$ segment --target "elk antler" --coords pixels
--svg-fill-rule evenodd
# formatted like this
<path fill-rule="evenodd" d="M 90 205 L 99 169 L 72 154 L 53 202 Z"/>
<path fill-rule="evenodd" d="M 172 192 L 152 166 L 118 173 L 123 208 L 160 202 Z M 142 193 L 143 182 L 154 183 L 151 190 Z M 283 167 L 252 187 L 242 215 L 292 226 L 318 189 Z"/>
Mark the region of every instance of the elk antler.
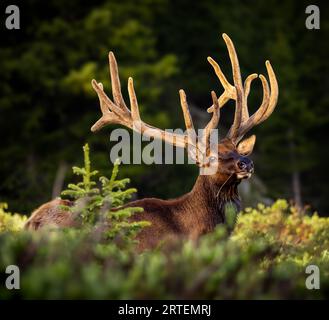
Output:
<path fill-rule="evenodd" d="M 228 132 L 227 137 L 236 143 L 240 141 L 245 134 L 253 127 L 266 120 L 272 113 L 277 103 L 279 90 L 278 89 L 278 85 L 275 74 L 269 61 L 266 61 L 266 66 L 270 82 L 270 89 L 266 78 L 261 74 L 259 77 L 262 83 L 263 91 L 263 99 L 261 105 L 257 111 L 250 117 L 247 104 L 247 100 L 250 90 L 251 82 L 259 76 L 256 74 L 252 74 L 247 77 L 243 87 L 242 82 L 238 58 L 232 41 L 224 32 L 223 38 L 227 46 L 231 62 L 233 75 L 234 85 L 233 89 L 231 91 L 231 98 L 236 100 L 236 106 L 233 124 Z M 222 84 L 227 81 L 221 71 L 218 65 L 213 59 L 209 57 L 208 60 L 212 65 L 216 73 Z M 208 109 L 208 112 L 212 112 L 213 106 Z"/>
<path fill-rule="evenodd" d="M 200 153 L 203 154 L 200 141 L 198 141 L 190 113 L 184 90 L 179 91 L 181 105 L 183 112 L 187 133 L 185 134 L 179 134 L 167 132 L 149 125 L 141 120 L 132 77 L 128 78 L 128 90 L 130 102 L 130 111 L 127 107 L 122 96 L 117 64 L 114 54 L 110 51 L 109 56 L 109 63 L 113 96 L 113 101 L 106 95 L 103 89 L 103 85 L 92 79 L 92 86 L 97 93 L 99 98 L 102 117 L 90 128 L 94 132 L 111 123 L 118 124 L 128 127 L 140 133 L 150 137 L 157 138 L 176 146 L 184 148 L 189 146 L 188 150 L 191 157 L 199 163 Z M 217 127 L 219 119 L 219 106 L 216 95 L 213 91 L 212 96 L 214 102 L 213 115 L 206 127 L 203 141 L 209 141 L 211 130 Z M 224 102 L 230 98 L 224 95 L 221 96 Z"/>
<path fill-rule="evenodd" d="M 230 84 L 222 72 L 218 64 L 209 56 L 208 61 L 212 66 L 224 89 L 223 93 L 218 99 L 213 90 L 211 93 L 213 104 L 207 111 L 213 114 L 201 137 L 197 136 L 190 113 L 184 90 L 179 91 L 181 105 L 187 132 L 186 134 L 174 134 L 154 127 L 146 123 L 141 120 L 132 77 L 128 78 L 128 89 L 130 104 L 130 111 L 126 105 L 121 92 L 121 88 L 116 59 L 112 52 L 109 53 L 109 63 L 112 87 L 113 101 L 107 96 L 103 90 L 103 85 L 92 79 L 92 86 L 97 93 L 99 98 L 102 117 L 90 128 L 94 132 L 111 123 L 120 124 L 147 136 L 160 139 L 175 146 L 187 148 L 190 156 L 199 163 L 200 157 L 208 154 L 210 143 L 210 137 L 212 130 L 216 128 L 218 124 L 220 115 L 220 109 L 228 100 L 232 99 L 236 101 L 236 106 L 234 120 L 233 124 L 228 133 L 227 137 L 234 142 L 238 142 L 248 130 L 267 119 L 274 110 L 278 96 L 278 87 L 275 75 L 269 61 L 265 61 L 270 80 L 271 94 L 266 78 L 262 75 L 259 76 L 262 82 L 264 94 L 262 103 L 259 109 L 250 117 L 247 105 L 247 98 L 249 94 L 251 83 L 259 75 L 253 74 L 247 77 L 243 87 L 237 55 L 233 44 L 230 38 L 226 34 L 222 34 L 228 50 L 232 66 L 234 86 Z"/>

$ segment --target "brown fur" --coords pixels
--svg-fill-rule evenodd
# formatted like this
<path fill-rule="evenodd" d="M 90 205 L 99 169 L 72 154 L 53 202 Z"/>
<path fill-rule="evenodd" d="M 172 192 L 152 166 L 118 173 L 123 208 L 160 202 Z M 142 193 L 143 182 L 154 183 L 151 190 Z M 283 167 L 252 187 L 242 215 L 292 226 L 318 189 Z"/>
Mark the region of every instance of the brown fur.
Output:
<path fill-rule="evenodd" d="M 26 221 L 25 225 L 25 229 L 36 230 L 42 228 L 42 227 L 51 225 L 61 227 L 66 227 L 75 226 L 74 220 L 71 214 L 63 209 L 61 206 L 73 206 L 74 204 L 72 201 L 59 199 L 55 199 L 42 205 L 31 214 L 30 218 Z"/>
<path fill-rule="evenodd" d="M 128 206 L 144 207 L 144 212 L 135 215 L 134 220 L 146 220 L 151 222 L 151 226 L 144 228 L 138 236 L 140 250 L 157 246 L 161 240 L 165 240 L 169 238 L 183 237 L 195 239 L 204 234 L 213 230 L 217 224 L 224 223 L 225 219 L 224 206 L 228 201 L 235 205 L 237 209 L 241 206 L 237 191 L 237 182 L 233 180 L 220 191 L 220 186 L 215 186 L 208 176 L 199 176 L 194 187 L 191 192 L 176 199 L 170 200 L 163 200 L 152 198 L 148 198 L 132 202 Z"/>

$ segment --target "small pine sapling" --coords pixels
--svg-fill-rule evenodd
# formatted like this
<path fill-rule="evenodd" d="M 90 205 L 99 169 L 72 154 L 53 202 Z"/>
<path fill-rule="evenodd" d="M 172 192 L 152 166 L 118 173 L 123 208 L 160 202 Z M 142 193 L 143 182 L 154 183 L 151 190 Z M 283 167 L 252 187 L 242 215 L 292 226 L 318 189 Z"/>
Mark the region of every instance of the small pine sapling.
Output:
<path fill-rule="evenodd" d="M 140 230 L 144 227 L 151 224 L 146 221 L 130 222 L 129 218 L 136 213 L 143 211 L 143 208 L 137 207 L 122 207 L 127 200 L 131 199 L 132 195 L 138 191 L 134 188 L 130 188 L 126 189 L 126 185 L 131 182 L 129 178 L 117 179 L 119 171 L 120 160 L 118 158 L 115 162 L 110 179 L 104 176 L 100 176 L 98 184 L 95 179 L 99 172 L 91 169 L 91 164 L 88 143 L 83 147 L 84 155 L 84 168 L 73 167 L 73 172 L 75 175 L 82 176 L 82 181 L 76 184 L 70 183 L 67 190 L 62 191 L 62 196 L 67 196 L 74 200 L 76 204 L 75 206 L 67 209 L 74 212 L 82 219 L 82 223 L 86 225 L 101 225 L 103 230 L 106 230 L 106 236 L 111 239 L 120 236 L 121 239 L 129 240 L 133 239 Z"/>
<path fill-rule="evenodd" d="M 97 183 L 93 180 L 98 174 L 98 170 L 91 170 L 91 165 L 89 151 L 89 145 L 85 144 L 83 148 L 84 158 L 84 167 L 80 168 L 75 166 L 72 169 L 74 174 L 78 176 L 82 176 L 82 181 L 76 184 L 72 183 L 68 184 L 68 189 L 63 191 L 61 194 L 63 197 L 67 196 L 75 201 L 76 205 L 72 208 L 66 207 L 64 208 L 73 211 L 78 212 L 83 222 L 88 223 L 86 222 L 93 223 L 96 216 L 92 214 L 99 203 L 100 199 L 100 191 L 97 187 Z"/>

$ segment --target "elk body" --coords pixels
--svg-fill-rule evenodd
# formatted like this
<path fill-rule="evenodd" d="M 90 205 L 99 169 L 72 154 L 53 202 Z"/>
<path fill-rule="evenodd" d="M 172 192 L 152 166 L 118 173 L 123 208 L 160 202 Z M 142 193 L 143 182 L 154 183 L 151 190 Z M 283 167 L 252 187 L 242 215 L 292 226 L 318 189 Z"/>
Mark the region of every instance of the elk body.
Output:
<path fill-rule="evenodd" d="M 213 91 L 211 93 L 213 105 L 207 111 L 213 115 L 200 136 L 195 132 L 184 90 L 179 91 L 181 105 L 187 130 L 185 134 L 176 134 L 167 132 L 149 125 L 141 120 L 132 78 L 128 79 L 128 89 L 130 104 L 130 110 L 126 105 L 122 95 L 116 60 L 111 51 L 109 55 L 109 62 L 113 97 L 113 101 L 103 92 L 103 85 L 93 80 L 92 85 L 99 98 L 102 117 L 90 128 L 94 132 L 109 124 L 120 124 L 152 138 L 160 139 L 175 146 L 187 149 L 189 157 L 193 159 L 200 169 L 200 173 L 191 192 L 172 200 L 164 200 L 152 198 L 148 198 L 131 202 L 127 206 L 136 206 L 144 208 L 144 212 L 135 215 L 133 220 L 147 220 L 151 222 L 151 226 L 146 228 L 139 234 L 140 248 L 144 249 L 156 246 L 160 240 L 173 237 L 183 236 L 195 239 L 201 235 L 213 230 L 217 224 L 225 223 L 225 205 L 231 202 L 237 209 L 241 208 L 237 188 L 242 179 L 250 178 L 254 170 L 253 163 L 247 156 L 252 152 L 256 139 L 255 134 L 243 140 L 244 135 L 252 128 L 267 119 L 271 114 L 276 106 L 278 95 L 278 84 L 273 70 L 268 60 L 266 64 L 270 85 L 263 75 L 259 75 L 263 89 L 263 99 L 261 105 L 253 115 L 249 116 L 247 101 L 252 81 L 257 78 L 257 74 L 248 75 L 243 85 L 237 56 L 233 43 L 227 35 L 223 33 L 223 38 L 227 46 L 231 62 L 234 83 L 232 86 L 222 72 L 218 64 L 210 56 L 208 59 L 224 89 L 219 99 Z M 36 229 L 51 223 L 60 226 L 67 226 L 74 223 L 73 219 L 66 213 L 59 209 L 60 200 L 42 206 L 34 212 L 27 222 L 27 228 Z M 217 127 L 220 116 L 220 109 L 231 99 L 235 100 L 235 113 L 233 123 L 225 138 L 214 144 L 211 138 L 212 133 Z M 64 215 L 68 218 L 62 219 L 57 218 Z"/>

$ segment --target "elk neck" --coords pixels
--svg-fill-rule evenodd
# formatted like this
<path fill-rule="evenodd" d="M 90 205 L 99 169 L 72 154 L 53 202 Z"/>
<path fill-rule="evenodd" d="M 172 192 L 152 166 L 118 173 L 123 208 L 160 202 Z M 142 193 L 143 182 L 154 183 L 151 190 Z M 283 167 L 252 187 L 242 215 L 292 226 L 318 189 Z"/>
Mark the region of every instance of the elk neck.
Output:
<path fill-rule="evenodd" d="M 200 221 L 204 220 L 208 224 L 215 225 L 225 222 L 225 204 L 231 204 L 236 207 L 237 210 L 240 210 L 240 199 L 238 193 L 238 187 L 239 181 L 233 180 L 229 180 L 225 183 L 215 183 L 211 177 L 206 175 L 199 175 L 191 192 L 187 196 L 185 200 L 189 202 L 189 206 L 194 208 L 193 213 L 199 216 Z"/>

